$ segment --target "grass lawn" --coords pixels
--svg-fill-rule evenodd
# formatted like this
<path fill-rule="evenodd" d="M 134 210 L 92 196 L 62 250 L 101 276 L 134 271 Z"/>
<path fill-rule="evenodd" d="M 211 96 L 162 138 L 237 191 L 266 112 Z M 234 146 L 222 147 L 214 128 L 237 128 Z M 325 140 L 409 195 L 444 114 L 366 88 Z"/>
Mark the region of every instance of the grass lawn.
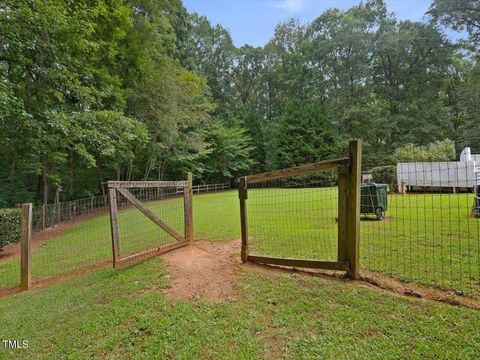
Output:
<path fill-rule="evenodd" d="M 473 194 L 409 194 L 409 195 L 388 195 L 389 207 L 384 221 L 377 221 L 363 215 L 361 225 L 361 268 L 381 272 L 399 279 L 438 287 L 477 298 L 480 298 L 480 220 L 469 216 L 473 201 Z M 282 256 L 328 260 L 335 260 L 337 251 L 337 188 L 323 188 L 319 189 L 274 189 L 250 190 L 248 199 L 249 231 L 251 246 L 250 251 L 258 255 Z M 211 240 L 222 241 L 239 237 L 239 207 L 236 192 L 196 196 L 194 205 L 196 236 Z"/>
<path fill-rule="evenodd" d="M 473 201 L 472 194 L 430 194 L 426 195 L 389 195 L 389 208 L 386 221 L 361 221 L 361 268 L 382 272 L 405 281 L 413 281 L 463 293 L 475 297 L 480 298 L 480 220 L 468 216 Z M 335 220 L 337 209 L 337 188 L 311 189 L 270 189 L 249 191 L 249 224 L 252 252 L 258 254 L 331 260 L 335 259 L 337 248 L 337 226 Z M 32 266 L 34 279 L 67 273 L 111 259 L 110 228 L 108 214 L 74 226 L 33 252 Z M 240 237 L 238 197 L 236 191 L 194 195 L 194 216 L 195 238 L 217 241 L 224 241 Z M 173 241 L 134 208 L 125 208 L 120 212 L 119 220 L 122 255 L 127 255 L 136 251 Z M 150 208 L 179 232 L 183 230 L 182 199 L 174 199 L 149 204 Z M 19 283 L 19 263 L 17 259 L 0 264 L 0 287 L 12 287 Z"/>
<path fill-rule="evenodd" d="M 28 292 L 0 298 L 2 339 L 29 340 L 29 349 L 6 350 L 0 347 L 0 358 L 111 358 L 245 359 L 262 358 L 310 359 L 319 358 L 363 358 L 374 359 L 397 358 L 477 358 L 480 351 L 480 311 L 432 303 L 422 300 L 396 296 L 360 285 L 297 274 L 269 272 L 257 272 L 243 267 L 236 285 L 238 294 L 234 300 L 217 303 L 205 301 L 166 300 L 163 290 L 170 285 L 162 258 L 154 258 L 120 270 L 104 268 L 41 288 L 35 288 Z"/>

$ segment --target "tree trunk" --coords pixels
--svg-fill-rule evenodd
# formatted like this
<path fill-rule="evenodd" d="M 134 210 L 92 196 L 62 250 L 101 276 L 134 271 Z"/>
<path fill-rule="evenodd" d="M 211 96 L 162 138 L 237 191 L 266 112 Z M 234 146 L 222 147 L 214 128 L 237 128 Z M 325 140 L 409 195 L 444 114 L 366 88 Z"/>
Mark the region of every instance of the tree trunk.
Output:
<path fill-rule="evenodd" d="M 46 204 L 48 203 L 49 193 L 49 189 L 48 178 L 47 174 L 46 169 L 44 169 L 43 176 L 43 203 Z"/>

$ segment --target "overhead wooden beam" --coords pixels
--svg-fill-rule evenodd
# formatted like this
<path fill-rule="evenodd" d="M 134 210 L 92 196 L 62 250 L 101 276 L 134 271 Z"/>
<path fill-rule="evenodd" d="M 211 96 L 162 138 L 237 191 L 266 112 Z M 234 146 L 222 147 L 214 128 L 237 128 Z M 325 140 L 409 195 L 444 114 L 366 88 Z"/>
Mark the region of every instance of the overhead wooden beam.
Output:
<path fill-rule="evenodd" d="M 108 181 L 108 188 L 147 188 L 168 187 L 173 187 L 182 188 L 188 185 L 188 181 Z"/>
<path fill-rule="evenodd" d="M 185 238 L 178 233 L 172 228 L 166 224 L 160 219 L 150 210 L 143 205 L 138 199 L 125 188 L 117 188 L 116 190 L 120 192 L 126 198 L 140 211 L 152 221 L 173 237 L 178 241 L 181 242 L 185 241 Z"/>
<path fill-rule="evenodd" d="M 295 176 L 333 169 L 336 169 L 340 166 L 344 166 L 349 163 L 350 158 L 348 157 L 341 158 L 314 163 L 280 170 L 252 175 L 246 177 L 248 184 L 256 183 L 264 181 L 272 180 Z"/>

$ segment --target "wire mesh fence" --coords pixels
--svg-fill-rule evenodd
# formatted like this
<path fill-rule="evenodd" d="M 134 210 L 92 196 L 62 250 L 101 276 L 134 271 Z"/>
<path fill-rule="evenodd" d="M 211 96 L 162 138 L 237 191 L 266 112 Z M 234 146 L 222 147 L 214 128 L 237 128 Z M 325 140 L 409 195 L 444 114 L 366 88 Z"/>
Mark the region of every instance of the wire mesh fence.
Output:
<path fill-rule="evenodd" d="M 231 189 L 231 187 L 230 183 L 222 183 L 218 184 L 204 184 L 194 185 L 192 188 L 193 193 L 196 194 L 206 192 L 213 192 L 229 190 Z"/>
<path fill-rule="evenodd" d="M 248 195 L 249 247 L 249 252 L 253 255 L 333 261 L 337 260 L 338 234 L 337 226 L 338 208 L 338 172 L 331 171 L 319 174 L 298 176 L 261 182 L 249 185 Z"/>
<path fill-rule="evenodd" d="M 414 162 L 397 164 L 385 199 L 388 205 L 384 219 L 379 221 L 376 217 L 366 213 L 362 214 L 361 231 L 361 268 L 382 273 L 404 281 L 434 286 L 449 291 L 474 297 L 480 297 L 480 219 L 475 216 L 477 195 L 474 193 L 480 184 L 480 167 L 473 161 L 460 161 L 456 162 Z M 362 203 L 371 204 L 373 209 L 379 206 L 377 200 L 368 192 L 362 192 Z M 378 182 L 383 179 L 376 179 L 373 173 L 373 180 Z"/>
<path fill-rule="evenodd" d="M 35 206 L 33 208 L 33 232 L 35 233 L 47 229 L 64 222 L 83 218 L 87 215 L 107 210 L 109 205 L 108 200 L 108 196 L 97 196 L 64 202 L 60 202 L 53 204 L 46 204 Z"/>
<path fill-rule="evenodd" d="M 35 206 L 32 209 L 32 227 L 33 233 L 31 259 L 32 277 L 33 283 L 82 271 L 111 263 L 112 249 L 110 219 L 108 214 L 109 204 L 109 196 L 99 196 L 61 203 Z M 119 193 L 117 201 L 119 208 L 119 227 L 123 245 L 122 253 L 126 255 L 152 247 L 171 243 L 171 237 L 137 210 Z M 183 235 L 184 227 L 184 219 L 183 188 L 173 187 L 144 189 L 131 189 L 136 197 L 149 209 L 176 231 Z M 18 287 L 20 282 L 20 242 L 15 242 L 4 247 L 0 253 L 0 291 L 12 289 Z"/>

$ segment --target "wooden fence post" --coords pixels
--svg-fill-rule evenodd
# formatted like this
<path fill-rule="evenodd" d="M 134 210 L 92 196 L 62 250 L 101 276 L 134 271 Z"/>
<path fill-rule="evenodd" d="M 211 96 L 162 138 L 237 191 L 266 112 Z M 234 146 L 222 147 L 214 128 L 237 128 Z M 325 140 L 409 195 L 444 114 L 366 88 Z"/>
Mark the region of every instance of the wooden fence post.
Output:
<path fill-rule="evenodd" d="M 184 234 L 186 242 L 193 242 L 193 196 L 192 177 L 192 173 L 188 171 L 187 176 L 187 184 L 184 188 L 184 218 L 185 234 Z"/>
<path fill-rule="evenodd" d="M 28 290 L 31 286 L 31 248 L 32 226 L 32 203 L 22 204 L 21 231 L 21 290 Z"/>
<path fill-rule="evenodd" d="M 242 240 L 241 251 L 241 261 L 246 263 L 248 256 L 248 234 L 247 211 L 247 202 L 246 202 L 248 198 L 247 181 L 245 177 L 240 178 L 239 187 L 240 210 L 241 222 L 241 236 Z"/>
<path fill-rule="evenodd" d="M 115 268 L 117 263 L 120 258 L 120 248 L 119 243 L 118 224 L 117 205 L 116 188 L 109 188 L 110 211 L 111 225 L 112 242 L 113 258 L 113 267 Z"/>
<path fill-rule="evenodd" d="M 360 210 L 361 178 L 362 144 L 362 140 L 351 140 L 349 143 L 350 165 L 347 184 L 346 226 L 346 259 L 349 264 L 349 270 L 346 275 L 352 279 L 357 279 L 359 276 L 359 253 L 360 231 Z"/>

